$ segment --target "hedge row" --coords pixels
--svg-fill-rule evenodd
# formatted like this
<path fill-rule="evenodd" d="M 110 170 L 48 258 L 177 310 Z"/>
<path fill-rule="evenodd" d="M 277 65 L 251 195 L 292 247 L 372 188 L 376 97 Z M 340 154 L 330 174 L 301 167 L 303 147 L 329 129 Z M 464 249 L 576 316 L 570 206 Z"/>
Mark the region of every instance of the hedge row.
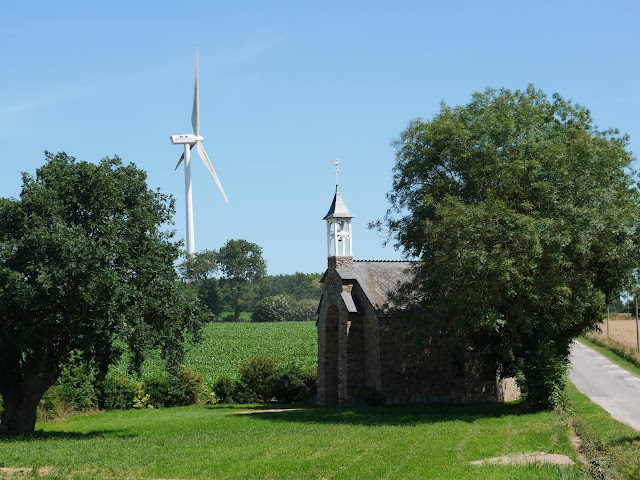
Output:
<path fill-rule="evenodd" d="M 38 408 L 38 415 L 41 420 L 48 420 L 73 411 L 86 411 L 98 408 L 103 410 L 152 408 L 190 405 L 197 403 L 237 403 L 274 402 L 285 403 L 306 402 L 313 399 L 316 389 L 316 368 L 301 368 L 293 363 L 283 364 L 275 357 L 268 355 L 253 355 L 239 364 L 236 379 L 224 374 L 219 376 L 210 389 L 204 381 L 203 375 L 186 366 L 175 376 L 150 376 L 138 382 L 122 376 L 110 375 L 101 381 L 96 381 L 94 372 L 89 368 L 73 361 L 63 372 L 58 382 L 45 393 Z M 2 411 L 2 400 L 0 396 L 0 414 Z"/>

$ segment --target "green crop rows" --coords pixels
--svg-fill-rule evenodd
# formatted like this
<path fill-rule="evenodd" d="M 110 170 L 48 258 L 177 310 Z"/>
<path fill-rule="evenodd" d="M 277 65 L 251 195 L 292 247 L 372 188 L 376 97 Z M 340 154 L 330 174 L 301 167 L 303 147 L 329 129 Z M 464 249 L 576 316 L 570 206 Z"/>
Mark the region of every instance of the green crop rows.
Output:
<path fill-rule="evenodd" d="M 212 323 L 204 326 L 202 342 L 188 348 L 185 360 L 185 365 L 204 375 L 206 383 L 212 384 L 221 372 L 235 377 L 239 362 L 254 354 L 271 354 L 286 363 L 294 362 L 301 367 L 311 367 L 317 365 L 317 338 L 315 322 L 278 322 L 276 323 Z M 164 375 L 164 366 L 159 355 L 153 355 L 143 366 L 142 376 Z M 127 355 L 109 371 L 113 374 L 132 377 L 127 372 Z"/>

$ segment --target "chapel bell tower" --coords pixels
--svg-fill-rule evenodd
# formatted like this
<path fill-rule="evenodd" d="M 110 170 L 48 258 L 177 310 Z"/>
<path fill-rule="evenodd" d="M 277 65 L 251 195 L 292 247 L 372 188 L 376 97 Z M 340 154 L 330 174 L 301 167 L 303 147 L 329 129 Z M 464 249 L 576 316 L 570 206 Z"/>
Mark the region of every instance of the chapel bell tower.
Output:
<path fill-rule="evenodd" d="M 336 161 L 336 191 L 330 208 L 324 219 L 327 223 L 327 241 L 329 264 L 338 265 L 352 262 L 353 256 L 352 231 L 351 220 L 354 216 L 350 213 L 343 200 L 338 190 L 337 179 L 338 170 L 337 165 L 339 161 Z"/>

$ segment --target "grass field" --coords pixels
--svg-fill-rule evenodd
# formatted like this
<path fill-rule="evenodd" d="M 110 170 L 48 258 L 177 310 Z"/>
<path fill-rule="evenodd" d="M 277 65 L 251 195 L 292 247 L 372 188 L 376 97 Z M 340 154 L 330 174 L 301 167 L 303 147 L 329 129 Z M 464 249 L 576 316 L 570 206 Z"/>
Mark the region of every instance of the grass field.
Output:
<path fill-rule="evenodd" d="M 238 363 L 251 355 L 267 353 L 287 362 L 294 362 L 303 367 L 314 367 L 317 363 L 317 336 L 315 322 L 310 322 L 243 323 L 210 323 L 203 328 L 203 341 L 199 344 L 189 347 L 184 364 L 203 374 L 207 383 L 212 384 L 221 372 L 235 377 Z M 164 368 L 160 357 L 156 354 L 143 367 L 143 376 L 160 374 Z M 127 357 L 111 369 L 112 373 L 127 377 Z"/>
<path fill-rule="evenodd" d="M 552 411 L 530 414 L 522 413 L 517 405 L 497 405 L 464 406 L 444 406 L 365 409 L 307 407 L 293 411 L 240 414 L 247 406 L 197 406 L 157 410 L 117 411 L 73 417 L 63 422 L 38 424 L 36 437 L 27 439 L 0 439 L 0 467 L 39 467 L 42 478 L 107 479 L 368 479 L 559 479 L 587 479 L 582 466 L 530 465 L 470 465 L 469 461 L 504 455 L 539 451 L 564 454 L 576 459 L 567 434 L 567 428 Z"/>

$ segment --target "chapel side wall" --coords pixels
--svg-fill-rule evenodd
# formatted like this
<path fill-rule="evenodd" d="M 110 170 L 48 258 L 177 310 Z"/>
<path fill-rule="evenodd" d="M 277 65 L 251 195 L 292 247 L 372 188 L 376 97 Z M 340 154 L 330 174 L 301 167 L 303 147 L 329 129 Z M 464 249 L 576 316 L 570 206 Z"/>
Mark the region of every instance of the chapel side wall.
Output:
<path fill-rule="evenodd" d="M 428 403 L 465 403 L 481 401 L 498 401 L 498 394 L 495 376 L 484 375 L 478 370 L 478 365 L 469 354 L 461 361 L 456 361 L 453 355 L 433 346 L 425 345 L 426 334 L 415 331 L 411 334 L 406 334 L 413 328 L 420 328 L 404 319 L 397 317 L 380 317 L 380 337 L 381 391 L 387 398 L 389 404 Z M 413 343 L 412 339 L 423 339 Z"/>
<path fill-rule="evenodd" d="M 340 309 L 338 324 L 336 331 L 338 343 L 338 363 L 337 367 L 338 371 L 337 377 L 338 381 L 338 405 L 349 405 L 349 400 L 346 387 L 347 375 L 347 340 L 346 333 L 347 329 L 348 313 L 344 309 Z"/>
<path fill-rule="evenodd" d="M 359 299 L 364 312 L 358 315 L 362 325 L 362 339 L 363 385 L 374 389 L 380 392 L 382 387 L 380 373 L 380 358 L 379 327 L 378 318 L 374 309 L 360 286 L 357 283 L 353 285 L 353 295 Z"/>
<path fill-rule="evenodd" d="M 364 344 L 364 315 L 360 313 L 349 313 L 347 317 L 346 328 L 346 349 L 347 353 L 346 358 L 345 398 L 345 404 L 352 404 L 358 393 L 365 385 L 365 367 Z"/>

